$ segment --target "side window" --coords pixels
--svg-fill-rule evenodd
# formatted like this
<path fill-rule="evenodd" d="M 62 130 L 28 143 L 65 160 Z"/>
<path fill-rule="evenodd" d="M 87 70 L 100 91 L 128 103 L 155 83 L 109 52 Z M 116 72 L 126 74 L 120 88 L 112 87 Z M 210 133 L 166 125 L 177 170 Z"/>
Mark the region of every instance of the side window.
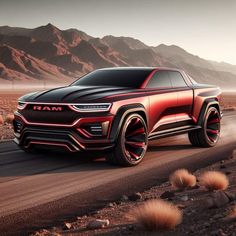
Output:
<path fill-rule="evenodd" d="M 170 79 L 170 78 L 167 71 L 157 71 L 152 77 L 148 83 L 146 87 L 147 88 L 161 88 L 172 87 L 172 85 Z"/>
<path fill-rule="evenodd" d="M 171 80 L 171 82 L 174 88 L 175 87 L 187 87 L 187 85 L 183 77 L 179 72 L 174 71 L 170 71 L 168 72 Z"/>

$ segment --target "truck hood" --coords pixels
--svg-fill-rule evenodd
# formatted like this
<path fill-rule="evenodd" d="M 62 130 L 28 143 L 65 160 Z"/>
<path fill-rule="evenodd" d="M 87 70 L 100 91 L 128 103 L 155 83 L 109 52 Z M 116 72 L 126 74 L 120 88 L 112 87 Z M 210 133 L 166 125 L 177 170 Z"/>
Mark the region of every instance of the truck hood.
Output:
<path fill-rule="evenodd" d="M 131 93 L 137 91 L 137 89 L 124 88 L 120 87 L 112 87 L 90 86 L 65 86 L 67 87 L 62 87 L 45 91 L 38 92 L 27 94 L 26 95 L 21 97 L 19 100 L 25 102 L 34 102 L 57 103 L 70 103 L 89 102 L 93 102 L 97 100 L 101 100 L 100 101 L 104 99 L 104 103 L 111 99 L 107 99 L 105 98 L 111 96 L 115 95 L 119 95 Z"/>

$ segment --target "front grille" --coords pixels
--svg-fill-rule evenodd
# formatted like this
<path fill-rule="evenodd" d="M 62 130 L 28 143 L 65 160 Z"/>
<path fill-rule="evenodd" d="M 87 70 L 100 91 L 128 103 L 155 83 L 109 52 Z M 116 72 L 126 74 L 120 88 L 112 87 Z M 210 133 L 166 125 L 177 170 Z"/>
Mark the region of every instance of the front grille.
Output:
<path fill-rule="evenodd" d="M 57 110 L 58 106 L 48 105 L 43 105 L 42 103 L 42 107 L 46 107 L 46 110 L 35 110 L 33 109 L 35 105 L 31 104 L 28 104 L 25 109 L 20 112 L 23 115 L 27 121 L 35 123 L 40 123 L 59 124 L 71 124 L 76 120 L 79 118 L 79 113 L 70 109 L 67 105 L 60 105 L 61 109 L 62 110 Z M 39 105 L 37 104 L 37 106 L 41 106 Z M 55 108 L 55 109 L 52 108 L 56 107 Z M 48 106 L 48 111 L 47 109 Z"/>

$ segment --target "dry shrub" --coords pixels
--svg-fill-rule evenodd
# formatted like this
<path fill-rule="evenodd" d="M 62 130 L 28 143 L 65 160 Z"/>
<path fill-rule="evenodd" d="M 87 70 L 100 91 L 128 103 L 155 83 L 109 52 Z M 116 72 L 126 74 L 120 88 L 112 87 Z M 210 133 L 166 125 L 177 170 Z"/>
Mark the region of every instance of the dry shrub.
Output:
<path fill-rule="evenodd" d="M 0 125 L 3 125 L 4 123 L 4 121 L 2 115 L 0 115 Z"/>
<path fill-rule="evenodd" d="M 219 190 L 224 190 L 228 188 L 229 183 L 228 179 L 226 175 L 220 172 L 216 171 L 207 171 L 201 175 L 199 179 L 200 179 L 200 184 L 206 188 L 206 189 L 210 191 Z"/>
<path fill-rule="evenodd" d="M 5 123 L 11 124 L 14 118 L 14 115 L 12 114 L 8 114 L 5 119 Z"/>
<path fill-rule="evenodd" d="M 169 180 L 172 186 L 176 187 L 175 188 L 183 190 L 184 189 L 188 187 L 194 187 L 196 184 L 196 177 L 190 173 L 185 169 L 178 169 L 180 170 L 176 170 L 173 174 L 170 175 Z"/>
<path fill-rule="evenodd" d="M 133 216 L 137 223 L 143 227 L 144 229 L 152 231 L 157 230 L 167 230 L 172 229 L 177 225 L 181 223 L 182 219 L 182 212 L 177 207 L 170 203 L 162 200 L 150 200 L 146 202 L 141 206 L 137 207 L 133 212 Z"/>

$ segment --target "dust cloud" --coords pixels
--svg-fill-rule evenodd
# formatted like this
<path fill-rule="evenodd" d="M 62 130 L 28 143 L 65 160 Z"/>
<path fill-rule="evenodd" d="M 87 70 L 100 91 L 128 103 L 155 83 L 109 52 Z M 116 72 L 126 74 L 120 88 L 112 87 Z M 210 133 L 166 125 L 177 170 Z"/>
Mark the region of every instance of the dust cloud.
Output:
<path fill-rule="evenodd" d="M 221 138 L 227 139 L 231 139 L 236 141 L 236 111 L 232 112 L 225 112 L 225 114 L 222 119 L 221 126 Z M 223 113 L 224 115 L 224 112 Z"/>

